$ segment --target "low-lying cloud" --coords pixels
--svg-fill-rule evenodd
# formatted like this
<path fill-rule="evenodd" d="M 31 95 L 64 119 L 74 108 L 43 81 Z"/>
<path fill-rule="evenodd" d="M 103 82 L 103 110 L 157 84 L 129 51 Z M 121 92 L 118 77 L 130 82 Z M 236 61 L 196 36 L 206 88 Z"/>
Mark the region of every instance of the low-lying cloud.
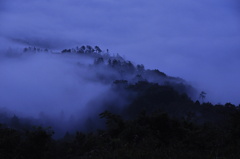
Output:
<path fill-rule="evenodd" d="M 98 117 L 98 114 L 104 111 L 107 103 L 115 103 L 116 107 L 124 105 L 124 99 L 116 94 L 111 90 L 111 84 L 100 81 L 97 77 L 96 69 L 102 69 L 97 67 L 95 70 L 90 69 L 93 62 L 92 58 L 74 54 L 67 54 L 45 53 L 44 52 L 34 53 L 30 52 L 24 53 L 13 49 L 1 55 L 0 66 L 0 72 L 1 76 L 0 81 L 0 106 L 1 110 L 7 110 L 11 115 L 15 114 L 20 117 L 32 118 L 36 120 L 40 120 L 43 126 L 53 126 L 57 131 L 57 133 L 80 129 L 85 130 L 84 125 L 87 120 L 92 120 Z M 95 121 L 95 124 L 102 122 Z M 93 126 L 96 128 L 100 126 Z"/>
<path fill-rule="evenodd" d="M 206 100 L 216 103 L 221 102 L 221 103 L 230 102 L 236 104 L 240 103 L 238 95 L 240 90 L 237 83 L 240 76 L 238 69 L 240 66 L 238 63 L 240 47 L 239 43 L 240 39 L 239 2 L 236 0 L 229 0 L 209 1 L 205 0 L 199 1 L 186 0 L 177 2 L 173 0 L 165 1 L 164 0 L 156 1 L 152 0 L 148 1 L 139 0 L 127 1 L 105 0 L 101 1 L 93 0 L 74 0 L 70 1 L 62 0 L 44 0 L 40 1 L 20 0 L 14 0 L 10 1 L 4 0 L 0 2 L 0 29 L 1 49 L 4 48 L 24 46 L 37 46 L 45 48 L 60 49 L 72 47 L 78 45 L 85 44 L 98 45 L 104 48 L 107 48 L 114 53 L 118 53 L 137 63 L 142 63 L 149 68 L 156 68 L 170 75 L 182 77 L 189 81 L 196 87 L 207 92 L 207 96 Z"/>

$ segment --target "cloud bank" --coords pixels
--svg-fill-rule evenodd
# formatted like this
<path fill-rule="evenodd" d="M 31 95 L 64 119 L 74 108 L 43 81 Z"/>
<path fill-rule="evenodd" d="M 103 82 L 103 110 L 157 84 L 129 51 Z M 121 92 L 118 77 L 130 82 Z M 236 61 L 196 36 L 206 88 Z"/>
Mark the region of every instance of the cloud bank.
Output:
<path fill-rule="evenodd" d="M 115 74 L 109 70 L 104 70 L 100 67 L 96 68 L 92 68 L 92 66 L 94 59 L 83 55 L 71 54 L 63 54 L 51 52 L 26 52 L 24 53 L 16 49 L 12 49 L 0 55 L 0 72 L 1 76 L 0 81 L 0 114 L 6 112 L 11 118 L 15 113 L 18 117 L 32 119 L 34 125 L 39 124 L 45 127 L 48 126 L 52 126 L 56 132 L 56 136 L 62 135 L 67 131 L 73 131 L 78 130 L 87 131 L 102 127 L 103 121 L 99 120 L 98 115 L 104 111 L 106 107 L 112 108 L 116 110 L 120 109 L 128 102 L 124 96 L 119 96 L 118 93 L 113 91 L 112 88 L 111 83 L 101 81 L 98 77 L 99 72 L 104 71 L 105 75 L 111 76 Z M 4 116 L 1 116 L 0 121 L 2 122 Z"/>
<path fill-rule="evenodd" d="M 224 0 L 214 1 L 200 0 L 196 1 L 186 0 L 177 2 L 173 0 L 166 1 L 162 0 L 158 1 L 151 0 L 147 1 L 139 0 L 128 1 L 104 0 L 100 1 L 94 0 L 69 1 L 63 0 L 44 0 L 40 1 L 20 0 L 12 0 L 11 2 L 2 0 L 0 6 L 0 22 L 1 48 L 16 45 L 29 46 L 27 45 L 59 49 L 66 48 L 81 44 L 85 44 L 98 45 L 108 49 L 114 53 L 118 53 L 137 63 L 142 63 L 147 67 L 152 68 L 156 68 L 170 75 L 182 77 L 189 81 L 199 89 L 207 92 L 207 100 L 215 103 L 222 102 L 220 103 L 231 102 L 235 104 L 240 104 L 239 96 L 238 96 L 240 88 L 237 83 L 240 76 L 238 69 L 240 67 L 238 63 L 240 47 L 239 43 L 240 39 L 239 2 L 236 0 Z"/>

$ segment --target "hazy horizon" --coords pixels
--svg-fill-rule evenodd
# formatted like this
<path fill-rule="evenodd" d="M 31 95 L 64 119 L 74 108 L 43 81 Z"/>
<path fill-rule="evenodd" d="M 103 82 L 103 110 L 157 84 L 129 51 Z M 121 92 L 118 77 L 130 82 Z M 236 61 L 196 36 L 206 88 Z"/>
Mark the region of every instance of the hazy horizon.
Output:
<path fill-rule="evenodd" d="M 178 2 L 172 0 L 166 1 L 162 0 L 158 1 L 151 0 L 147 1 L 139 0 L 126 1 L 106 0 L 99 1 L 95 0 L 44 0 L 40 1 L 32 0 L 0 0 L 0 51 L 3 52 L 9 48 L 17 49 L 21 49 L 26 46 L 33 46 L 58 50 L 87 44 L 92 45 L 97 45 L 104 49 L 109 49 L 111 53 L 118 53 L 137 64 L 144 64 L 146 68 L 157 69 L 171 76 L 175 76 L 183 78 L 199 90 L 207 92 L 206 101 L 223 104 L 230 102 L 237 105 L 240 104 L 240 85 L 237 84 L 240 77 L 239 67 L 240 51 L 240 22 L 239 18 L 240 14 L 239 8 L 240 4 L 237 0 L 221 0 L 217 1 L 197 0 L 198 1 L 185 0 Z M 12 79 L 8 82 L 18 83 L 16 79 Z"/>

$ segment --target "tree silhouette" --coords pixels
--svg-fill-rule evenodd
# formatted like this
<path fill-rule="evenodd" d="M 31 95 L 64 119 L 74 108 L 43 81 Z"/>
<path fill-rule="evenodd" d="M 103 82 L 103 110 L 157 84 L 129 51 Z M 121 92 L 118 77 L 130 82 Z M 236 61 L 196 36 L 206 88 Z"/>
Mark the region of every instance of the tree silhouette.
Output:
<path fill-rule="evenodd" d="M 202 91 L 199 96 L 199 97 L 202 101 L 203 102 L 206 97 L 206 92 Z"/>
<path fill-rule="evenodd" d="M 143 73 L 145 69 L 144 70 L 144 65 L 142 63 L 141 65 L 137 65 L 137 71 L 140 75 L 141 74 Z"/>
<path fill-rule="evenodd" d="M 101 53 L 103 51 L 97 46 L 95 46 L 95 49 L 97 53 Z"/>
<path fill-rule="evenodd" d="M 86 46 L 86 51 L 84 52 L 89 53 L 93 53 L 95 50 L 89 45 Z"/>

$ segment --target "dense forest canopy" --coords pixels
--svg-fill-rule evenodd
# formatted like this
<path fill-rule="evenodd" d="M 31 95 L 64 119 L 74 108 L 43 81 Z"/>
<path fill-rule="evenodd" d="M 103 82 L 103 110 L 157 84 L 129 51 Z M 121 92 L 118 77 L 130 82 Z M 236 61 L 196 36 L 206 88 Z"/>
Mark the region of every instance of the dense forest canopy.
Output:
<path fill-rule="evenodd" d="M 36 116 L 19 115 L 12 110 L 7 110 L 2 104 L 0 112 L 0 158 L 34 158 L 38 159 L 49 158 L 146 158 L 161 158 L 165 159 L 176 158 L 234 158 L 239 158 L 240 154 L 238 149 L 240 145 L 240 112 L 239 107 L 230 103 L 214 105 L 204 101 L 207 95 L 204 91 L 195 89 L 181 78 L 171 77 L 157 69 L 154 70 L 146 69 L 143 64 L 136 64 L 123 58 L 119 54 L 113 55 L 107 49 L 106 51 L 97 46 L 86 45 L 60 51 L 53 51 L 49 49 L 30 47 L 25 48 L 19 53 L 8 52 L 5 56 L 10 60 L 21 58 L 27 56 L 50 55 L 43 58 L 63 58 L 70 62 L 78 76 L 73 76 L 82 80 L 92 83 L 90 92 L 91 95 L 99 89 L 104 89 L 100 93 L 83 103 L 84 107 L 80 105 L 82 113 L 74 108 L 75 114 L 68 112 L 62 112 L 54 118 L 43 112 Z M 74 92 L 67 90 L 74 97 Z M 70 105 L 66 110 L 72 108 Z M 80 70 L 85 70 L 83 74 Z M 47 60 L 42 65 L 46 64 Z"/>

